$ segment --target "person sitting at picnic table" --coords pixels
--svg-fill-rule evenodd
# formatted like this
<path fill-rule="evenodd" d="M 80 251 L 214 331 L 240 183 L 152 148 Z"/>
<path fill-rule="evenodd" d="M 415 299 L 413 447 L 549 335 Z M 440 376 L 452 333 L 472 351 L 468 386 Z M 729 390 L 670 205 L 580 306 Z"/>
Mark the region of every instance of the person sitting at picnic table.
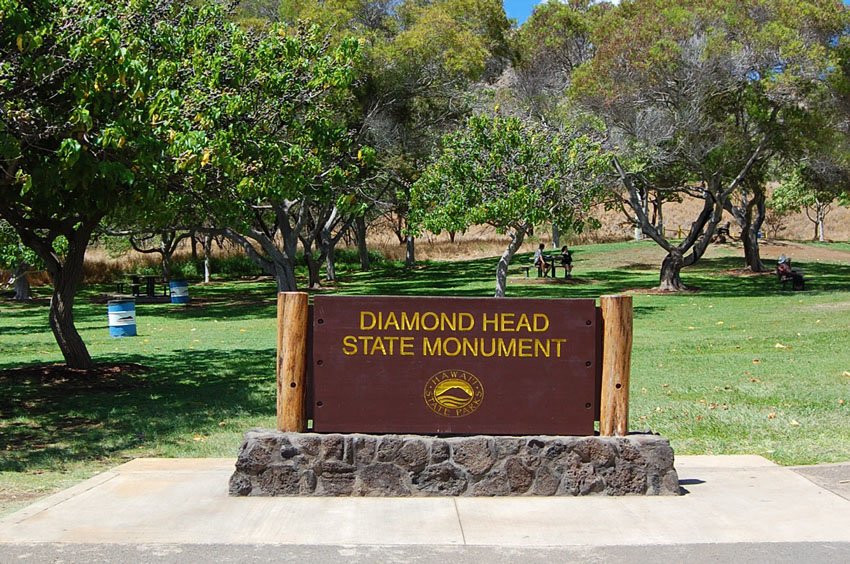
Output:
<path fill-rule="evenodd" d="M 572 256 L 566 244 L 561 249 L 560 262 L 565 271 L 565 278 L 571 278 L 572 260 Z"/>
<path fill-rule="evenodd" d="M 804 278 L 802 272 L 793 269 L 791 265 L 791 259 L 784 254 L 779 257 L 777 267 L 777 272 L 781 279 L 785 278 L 786 279 L 790 278 L 792 282 L 792 287 L 796 290 L 802 290 L 804 287 Z"/>
<path fill-rule="evenodd" d="M 542 271 L 544 277 L 548 275 L 548 272 L 550 268 L 550 264 L 547 259 L 543 252 L 545 248 L 544 243 L 540 243 L 538 248 L 535 253 L 533 259 L 533 264 L 538 267 L 539 272 Z"/>

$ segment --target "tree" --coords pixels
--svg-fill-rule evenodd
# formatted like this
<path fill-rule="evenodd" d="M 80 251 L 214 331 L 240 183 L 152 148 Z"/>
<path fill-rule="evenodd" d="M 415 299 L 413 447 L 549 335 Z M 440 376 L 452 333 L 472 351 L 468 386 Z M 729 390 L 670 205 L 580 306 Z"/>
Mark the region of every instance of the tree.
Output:
<path fill-rule="evenodd" d="M 516 31 L 511 40 L 513 55 L 512 65 L 499 82 L 508 86 L 506 93 L 511 95 L 499 97 L 500 106 L 504 111 L 516 105 L 512 113 L 533 117 L 544 122 L 552 121 L 562 109 L 565 93 L 571 84 L 573 71 L 592 58 L 594 51 L 591 35 L 594 22 L 608 9 L 608 5 L 600 5 L 582 0 L 565 3 L 552 1 L 537 5 L 528 20 Z"/>
<path fill-rule="evenodd" d="M 633 213 L 637 227 L 668 252 L 661 266 L 660 289 L 682 290 L 681 268 L 695 264 L 702 257 L 734 192 L 759 186 L 753 180 L 774 156 L 791 151 L 795 144 L 824 125 L 817 105 L 836 66 L 833 50 L 837 34 L 843 29 L 844 9 L 840 2 L 828 0 L 794 1 L 787 0 L 710 1 L 636 0 L 608 12 L 594 31 L 595 57 L 573 75 L 572 95 L 606 121 L 615 155 L 613 162 L 624 188 L 623 200 Z M 704 202 L 684 239 L 676 245 L 665 236 L 649 219 L 647 201 L 656 193 L 686 193 Z M 744 246 L 757 250 L 757 236 L 750 228 Z M 755 270 L 761 262 L 756 251 L 747 256 Z"/>
<path fill-rule="evenodd" d="M 413 186 L 411 220 L 414 229 L 426 228 L 437 233 L 443 230 L 462 230 L 477 224 L 489 224 L 509 237 L 508 246 L 500 258 L 496 270 L 496 298 L 505 296 L 508 266 L 528 233 L 538 224 L 552 222 L 564 229 L 580 230 L 587 218 L 586 213 L 599 187 L 599 171 L 606 162 L 600 141 L 580 132 L 558 131 L 512 117 L 503 118 L 478 115 L 467 120 L 464 128 L 443 138 L 441 153 Z"/>
<path fill-rule="evenodd" d="M 825 159 L 820 159 L 815 161 L 804 161 L 795 166 L 785 175 L 773 194 L 774 206 L 784 209 L 796 211 L 802 210 L 814 226 L 813 240 L 826 241 L 825 219 L 837 199 L 850 192 L 850 168 L 844 164 Z"/>
<path fill-rule="evenodd" d="M 290 36 L 277 30 L 246 32 L 229 23 L 216 3 L 194 7 L 188 0 L 138 1 L 115 4 L 101 0 L 40 0 L 24 3 L 13 0 L 0 0 L 0 204 L 0 216 L 13 226 L 23 242 L 40 256 L 54 283 L 49 322 L 69 367 L 90 368 L 92 360 L 73 323 L 73 299 L 82 280 L 83 258 L 90 239 L 103 219 L 170 202 L 169 193 L 190 197 L 210 217 L 236 217 L 245 202 L 261 202 L 266 195 L 297 194 L 321 178 L 334 183 L 344 171 L 328 163 L 339 151 L 347 151 L 347 133 L 330 120 L 319 101 L 350 82 L 350 58 L 357 45 L 349 41 L 330 51 L 308 31 Z M 283 260 L 278 279 L 294 285 L 291 265 Z M 63 256 L 53 250 L 58 237 L 67 239 L 68 249 Z"/>
<path fill-rule="evenodd" d="M 338 34 L 352 34 L 360 39 L 364 54 L 355 88 L 356 110 L 351 117 L 361 143 L 375 148 L 377 160 L 370 181 L 361 183 L 357 190 L 360 201 L 381 207 L 391 218 L 401 242 L 406 245 L 406 264 L 415 263 L 415 239 L 406 229 L 411 186 L 428 162 L 440 136 L 457 125 L 471 110 L 475 99 L 468 90 L 476 83 L 495 80 L 508 60 L 507 35 L 510 26 L 499 0 L 342 0 L 335 2 L 285 0 L 282 4 L 282 16 L 285 21 L 308 19 Z"/>
<path fill-rule="evenodd" d="M 21 242 L 16 232 L 7 222 L 0 220 L 0 267 L 11 269 L 12 273 L 9 282 L 14 286 L 14 299 L 20 301 L 29 301 L 31 297 L 31 290 L 27 275 L 31 268 L 39 262 L 38 256 Z"/>
<path fill-rule="evenodd" d="M 146 1 L 117 6 L 101 0 L 30 1 L 2 0 L 0 4 L 0 189 L 0 216 L 14 228 L 20 238 L 44 263 L 54 285 L 48 321 L 69 368 L 90 368 L 92 360 L 73 323 L 73 301 L 83 276 L 83 260 L 90 238 L 103 218 L 125 206 L 140 205 L 157 192 L 156 173 L 162 166 L 162 147 L 157 137 L 148 98 L 156 85 L 156 66 L 151 59 L 151 48 L 137 37 L 138 26 L 155 26 L 164 18 L 161 12 Z M 59 238 L 67 240 L 67 251 L 62 255 L 54 249 Z"/>
<path fill-rule="evenodd" d="M 353 144 L 353 135 L 340 108 L 346 107 L 359 44 L 347 38 L 332 45 L 316 26 L 302 24 L 287 28 L 275 24 L 230 31 L 227 35 L 197 34 L 174 38 L 171 48 L 177 53 L 192 52 L 192 64 L 206 71 L 188 74 L 180 87 L 184 101 L 161 118 L 169 124 L 168 150 L 177 163 L 174 175 L 182 193 L 189 195 L 194 223 L 183 226 L 229 237 L 265 271 L 275 277 L 279 291 L 296 290 L 295 259 L 298 240 L 312 218 L 310 202 L 328 200 L 335 188 L 358 174 L 360 153 Z M 220 21 L 220 28 L 231 29 L 232 25 Z M 174 217 L 183 220 L 184 212 Z"/>

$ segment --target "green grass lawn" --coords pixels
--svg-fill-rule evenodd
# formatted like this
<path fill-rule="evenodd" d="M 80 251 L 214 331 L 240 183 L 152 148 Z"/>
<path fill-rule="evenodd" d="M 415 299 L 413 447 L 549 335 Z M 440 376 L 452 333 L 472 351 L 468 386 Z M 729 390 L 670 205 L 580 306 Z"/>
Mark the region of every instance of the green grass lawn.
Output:
<path fill-rule="evenodd" d="M 780 291 L 774 275 L 741 276 L 731 272 L 741 267 L 738 250 L 722 247 L 697 266 L 684 272 L 683 281 L 699 291 L 661 296 L 647 291 L 657 284 L 658 249 L 650 243 L 619 243 L 574 248 L 575 281 L 543 280 L 515 273 L 509 278 L 508 295 L 515 297 L 591 297 L 626 291 L 634 291 L 635 333 L 631 388 L 631 429 L 654 431 L 670 438 L 677 454 L 760 454 L 781 464 L 804 464 L 850 460 L 850 349 L 846 346 L 850 317 L 850 266 L 847 262 L 794 262 L 806 270 L 809 290 L 805 292 Z M 87 287 L 74 308 L 78 327 L 96 362 L 141 364 L 140 371 L 113 377 L 24 378 L 9 369 L 62 360 L 48 327 L 46 300 L 31 304 L 0 303 L 0 481 L 0 514 L 41 495 L 136 456 L 181 457 L 235 456 L 243 432 L 251 427 L 274 427 L 275 288 L 271 280 L 191 286 L 192 306 L 137 304 L 138 338 L 109 338 L 105 304 L 96 300 L 106 287 Z M 411 270 L 386 262 L 367 274 L 343 267 L 337 287 L 323 291 L 350 294 L 492 296 L 496 258 L 466 261 L 425 263 Z"/>

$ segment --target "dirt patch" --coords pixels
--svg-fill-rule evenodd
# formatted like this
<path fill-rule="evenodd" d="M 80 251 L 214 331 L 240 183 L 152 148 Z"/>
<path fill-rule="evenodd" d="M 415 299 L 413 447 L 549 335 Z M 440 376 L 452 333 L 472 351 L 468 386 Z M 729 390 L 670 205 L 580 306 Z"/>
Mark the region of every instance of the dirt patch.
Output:
<path fill-rule="evenodd" d="M 732 269 L 728 270 L 721 271 L 721 275 L 722 274 L 735 277 L 749 277 L 772 276 L 776 273 L 772 271 L 758 272 L 754 272 L 748 269 Z"/>
<path fill-rule="evenodd" d="M 833 262 L 842 262 L 850 261 L 850 251 L 819 246 L 811 246 L 796 242 L 790 241 L 782 241 L 780 242 L 762 242 L 760 246 L 761 254 L 763 260 L 767 261 L 769 257 L 778 257 L 783 254 L 790 257 L 793 261 L 798 262 L 824 261 Z"/>
<path fill-rule="evenodd" d="M 50 389 L 58 388 L 67 391 L 117 390 L 144 386 L 146 381 L 138 377 L 150 369 L 141 365 L 132 363 L 121 363 L 119 364 L 99 364 L 90 370 L 72 369 L 63 364 L 56 364 L 29 366 L 4 370 L 0 370 L 0 386 L 5 387 L 24 382 L 30 385 Z"/>

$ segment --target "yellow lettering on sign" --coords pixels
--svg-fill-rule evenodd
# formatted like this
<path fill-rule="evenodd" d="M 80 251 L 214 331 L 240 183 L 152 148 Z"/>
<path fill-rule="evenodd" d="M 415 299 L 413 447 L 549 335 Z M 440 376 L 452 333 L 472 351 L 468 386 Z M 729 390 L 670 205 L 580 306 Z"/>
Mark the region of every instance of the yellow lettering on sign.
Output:
<path fill-rule="evenodd" d="M 427 331 L 432 331 L 436 330 L 439 326 L 439 317 L 436 313 L 432 312 L 424 312 L 421 317 L 421 326 L 422 330 Z M 429 326 L 428 322 L 429 318 L 431 320 L 431 324 Z"/>
<path fill-rule="evenodd" d="M 448 337 L 443 342 L 443 351 L 446 356 L 458 356 L 461 351 L 461 344 L 458 338 L 452 337 Z"/>
<path fill-rule="evenodd" d="M 519 345 L 518 350 L 518 356 L 522 358 L 528 358 L 532 357 L 532 339 L 523 338 L 517 340 Z"/>
<path fill-rule="evenodd" d="M 419 324 L 419 312 L 415 312 L 409 316 L 406 312 L 401 312 L 401 331 L 413 331 L 418 330 Z"/>
<path fill-rule="evenodd" d="M 377 323 L 377 318 L 373 312 L 365 311 L 360 311 L 360 330 L 370 330 L 376 327 Z"/>
<path fill-rule="evenodd" d="M 556 357 L 559 358 L 561 357 L 561 344 L 566 342 L 567 340 L 568 339 L 560 338 L 554 338 L 549 340 L 554 343 L 555 343 L 556 347 Z"/>
<path fill-rule="evenodd" d="M 384 331 L 385 330 L 392 328 L 399 331 L 399 326 L 398 321 L 394 312 L 389 312 L 383 327 Z"/>
<path fill-rule="evenodd" d="M 516 342 L 513 338 L 508 341 L 508 345 L 505 344 L 505 340 L 499 338 L 499 351 L 498 356 L 503 357 L 511 357 L 516 356 Z"/>
<path fill-rule="evenodd" d="M 534 332 L 545 332 L 549 327 L 549 319 L 547 315 L 539 313 L 533 314 Z"/>
<path fill-rule="evenodd" d="M 432 346 L 431 341 L 428 337 L 423 337 L 423 355 L 428 356 L 441 356 L 442 352 L 441 339 L 437 338 Z"/>
<path fill-rule="evenodd" d="M 525 313 L 518 314 L 508 312 L 506 313 L 496 313 L 491 316 L 485 313 L 482 314 L 482 331 L 507 332 L 544 332 L 548 330 L 550 322 L 547 315 L 542 313 L 535 313 L 530 316 Z"/>

